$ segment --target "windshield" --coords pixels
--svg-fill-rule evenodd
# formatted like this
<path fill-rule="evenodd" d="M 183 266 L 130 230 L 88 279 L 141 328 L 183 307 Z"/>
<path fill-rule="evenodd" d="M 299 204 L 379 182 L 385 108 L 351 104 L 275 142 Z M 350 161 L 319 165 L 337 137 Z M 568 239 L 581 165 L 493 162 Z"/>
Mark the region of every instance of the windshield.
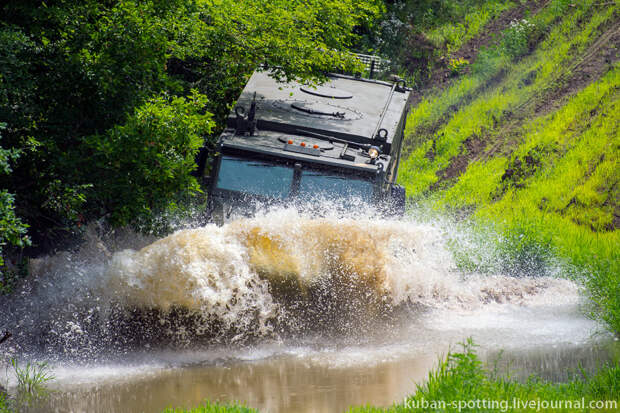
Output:
<path fill-rule="evenodd" d="M 296 193 L 302 200 L 309 200 L 315 198 L 321 198 L 330 200 L 355 199 L 363 201 L 371 201 L 373 196 L 373 184 L 370 179 L 356 175 L 340 173 L 334 170 L 320 169 L 310 169 L 303 167 L 296 173 L 292 166 L 254 159 L 253 160 L 227 155 L 223 155 L 216 184 L 217 189 L 225 190 L 265 197 L 284 199 Z M 295 186 L 299 189 L 291 193 Z"/>
<path fill-rule="evenodd" d="M 319 196 L 331 200 L 335 200 L 343 198 L 354 198 L 366 201 L 370 201 L 373 194 L 373 186 L 371 182 L 360 177 L 355 176 L 338 174 L 330 171 L 316 170 L 303 170 L 301 177 L 299 191 L 301 198 Z"/>
<path fill-rule="evenodd" d="M 293 169 L 289 167 L 257 160 L 250 160 L 238 158 L 230 156 L 223 156 L 221 163 L 217 181 L 217 188 L 220 189 L 276 198 L 284 198 L 289 195 L 293 179 Z"/>

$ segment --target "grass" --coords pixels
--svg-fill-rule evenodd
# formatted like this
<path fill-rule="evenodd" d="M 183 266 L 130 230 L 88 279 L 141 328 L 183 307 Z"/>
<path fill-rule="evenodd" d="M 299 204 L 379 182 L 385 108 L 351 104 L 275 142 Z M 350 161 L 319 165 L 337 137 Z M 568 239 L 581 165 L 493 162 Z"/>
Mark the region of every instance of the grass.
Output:
<path fill-rule="evenodd" d="M 2 392 L 2 388 L 0 386 L 0 413 L 5 413 L 16 412 L 34 405 L 39 401 L 48 397 L 50 392 L 45 385 L 54 378 L 49 372 L 47 363 L 37 363 L 27 362 L 25 366 L 20 366 L 16 359 L 12 359 L 10 364 L 17 381 L 15 397 L 11 398 L 8 394 Z"/>
<path fill-rule="evenodd" d="M 22 368 L 14 358 L 11 362 L 17 381 L 17 391 L 18 395 L 28 401 L 41 397 L 44 397 L 48 392 L 46 388 L 46 383 L 53 380 L 53 376 L 49 373 L 47 363 L 36 363 L 28 362 Z"/>
<path fill-rule="evenodd" d="M 581 376 L 564 383 L 550 383 L 533 376 L 525 382 L 520 382 L 509 377 L 498 377 L 494 369 L 488 369 L 479 359 L 475 351 L 475 345 L 469 340 L 462 344 L 462 351 L 450 352 L 429 374 L 426 383 L 416 385 L 416 392 L 402 402 L 385 409 L 368 406 L 350 408 L 348 413 L 399 413 L 419 411 L 466 412 L 493 411 L 511 412 L 526 411 L 536 411 L 537 406 L 543 406 L 542 411 L 549 411 L 551 406 L 556 407 L 550 410 L 557 412 L 589 411 L 590 409 L 576 408 L 577 404 L 585 400 L 586 407 L 591 402 L 610 401 L 606 408 L 599 411 L 617 411 L 619 404 L 618 397 L 620 393 L 620 364 L 611 365 L 600 370 L 597 374 L 590 376 L 582 372 Z M 542 403 L 531 408 L 515 403 L 515 398 L 522 403 L 527 402 Z M 560 405 L 566 401 L 572 402 L 569 408 L 566 404 Z M 483 400 L 488 408 L 484 409 Z"/>
<path fill-rule="evenodd" d="M 498 16 L 503 12 L 515 6 L 517 2 L 506 0 L 491 0 L 472 5 L 467 4 L 461 5 L 457 2 L 455 2 L 456 9 L 455 14 L 462 17 L 457 21 L 453 21 L 442 24 L 430 30 L 425 34 L 438 50 L 445 51 L 448 55 L 458 50 L 467 42 L 480 34 L 489 21 Z"/>
<path fill-rule="evenodd" d="M 569 86 L 576 63 L 588 58 L 587 51 L 606 29 L 617 23 L 618 4 L 587 1 L 570 4 L 566 1 L 554 0 L 528 20 L 529 36 L 538 42 L 537 47 L 524 57 L 517 57 L 504 36 L 492 47 L 480 54 L 471 73 L 458 79 L 448 88 L 427 97 L 413 109 L 408 119 L 407 139 L 410 155 L 401 163 L 399 180 L 414 200 L 438 212 L 467 211 L 473 223 L 483 232 L 490 228 L 496 234 L 505 269 L 516 275 L 540 274 L 555 257 L 566 264 L 565 269 L 586 285 L 591 304 L 589 314 L 605 322 L 611 331 L 620 332 L 620 233 L 617 229 L 620 172 L 619 103 L 620 66 L 616 64 L 605 74 L 569 97 L 553 94 Z M 457 156 L 467 156 L 467 168 L 446 179 L 443 172 Z M 461 251 L 457 260 L 466 269 L 476 267 L 475 254 L 468 260 L 468 252 Z M 469 155 L 464 144 L 467 139 L 476 139 L 481 142 L 482 152 Z"/>
<path fill-rule="evenodd" d="M 439 181 L 438 172 L 450 165 L 450 160 L 461 152 L 463 142 L 469 137 L 490 138 L 489 133 L 505 122 L 507 117 L 522 109 L 537 98 L 544 99 L 540 94 L 561 78 L 564 68 L 568 68 L 575 55 L 595 40 L 599 29 L 614 16 L 614 7 L 595 10 L 591 19 L 585 19 L 589 11 L 585 4 L 563 18 L 560 23 L 554 26 L 547 38 L 532 55 L 516 62 L 500 50 L 481 54 L 484 62 L 473 64 L 484 67 L 485 71 L 475 71 L 438 96 L 429 98 L 413 109 L 408 119 L 407 141 L 419 143 L 400 167 L 400 182 L 406 186 L 410 195 L 418 198 L 428 194 L 431 187 Z M 552 4 L 535 16 L 534 20 L 536 27 L 548 22 Z M 489 82 L 501 72 L 508 72 L 501 81 L 489 88 Z M 536 76 L 533 82 L 528 82 L 532 72 Z M 425 135 L 424 130 L 431 130 L 431 135 Z M 429 127 L 440 123 L 439 128 Z M 461 109 L 453 113 L 455 107 Z M 580 25 L 579 20 L 585 21 Z M 481 92 L 483 88 L 489 89 Z"/>

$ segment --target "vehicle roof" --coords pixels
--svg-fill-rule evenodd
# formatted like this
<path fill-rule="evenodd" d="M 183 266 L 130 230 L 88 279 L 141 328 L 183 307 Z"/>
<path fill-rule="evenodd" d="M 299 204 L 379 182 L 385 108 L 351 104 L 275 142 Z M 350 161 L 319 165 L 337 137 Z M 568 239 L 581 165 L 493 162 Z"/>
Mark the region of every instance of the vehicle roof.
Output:
<path fill-rule="evenodd" d="M 257 71 L 251 76 L 236 105 L 249 109 L 254 97 L 257 105 L 256 117 L 258 129 L 290 133 L 295 133 L 301 130 L 335 137 L 359 143 L 382 145 L 385 153 L 389 153 L 410 94 L 409 90 L 391 83 L 340 75 L 330 74 L 327 82 L 320 86 L 308 86 L 297 82 L 281 83 L 270 77 L 268 71 Z M 228 126 L 234 127 L 236 120 L 236 114 L 233 108 L 229 117 Z M 376 139 L 376 134 L 381 128 L 387 131 L 386 140 Z"/>
<path fill-rule="evenodd" d="M 224 132 L 221 143 L 225 153 L 229 153 L 231 149 L 236 152 L 251 153 L 275 157 L 286 160 L 297 161 L 319 165 L 343 168 L 364 173 L 374 173 L 380 168 L 387 168 L 391 158 L 388 154 L 382 154 L 375 164 L 371 164 L 366 151 L 358 148 L 349 146 L 339 142 L 331 142 L 321 139 L 279 132 L 267 131 L 259 131 L 252 136 L 242 136 Z M 315 144 L 320 148 L 313 151 L 309 150 L 305 153 L 289 150 L 299 148 L 302 142 L 306 144 L 306 148 L 313 148 Z M 294 142 L 289 145 L 289 141 Z M 343 154 L 348 156 L 343 158 Z"/>

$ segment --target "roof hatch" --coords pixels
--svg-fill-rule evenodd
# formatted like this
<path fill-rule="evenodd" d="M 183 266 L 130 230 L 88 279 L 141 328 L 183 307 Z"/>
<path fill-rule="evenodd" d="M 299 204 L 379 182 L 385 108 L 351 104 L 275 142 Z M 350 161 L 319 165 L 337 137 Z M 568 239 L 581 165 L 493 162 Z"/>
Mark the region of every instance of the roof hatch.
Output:
<path fill-rule="evenodd" d="M 311 95 L 335 99 L 350 99 L 354 96 L 348 92 L 334 87 L 318 86 L 304 86 L 299 87 L 301 91 Z"/>

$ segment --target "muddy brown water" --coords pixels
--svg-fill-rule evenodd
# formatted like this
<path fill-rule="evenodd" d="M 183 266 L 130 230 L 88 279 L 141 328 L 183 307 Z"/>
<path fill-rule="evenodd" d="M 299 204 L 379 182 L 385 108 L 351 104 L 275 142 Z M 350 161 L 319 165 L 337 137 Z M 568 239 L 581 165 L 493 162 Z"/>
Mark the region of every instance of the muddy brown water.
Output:
<path fill-rule="evenodd" d="M 212 364 L 162 368 L 136 366 L 136 371 L 128 372 L 126 367 L 100 366 L 93 369 L 98 378 L 89 377 L 89 369 L 79 369 L 69 372 L 52 387 L 54 391 L 46 402 L 27 411 L 36 412 L 87 412 L 98 413 L 117 412 L 121 413 L 160 412 L 167 407 L 195 407 L 205 399 L 226 402 L 240 401 L 263 412 L 282 413 L 286 412 L 319 413 L 344 412 L 350 405 L 370 405 L 386 407 L 412 393 L 416 383 L 422 383 L 437 360 L 436 354 L 424 353 L 411 357 L 404 356 L 396 360 L 376 360 L 370 363 L 350 360 L 340 365 L 337 360 L 328 361 L 333 355 L 317 355 L 281 355 L 259 360 L 223 360 Z M 508 364 L 513 374 L 522 378 L 529 374 L 536 373 L 549 380 L 562 380 L 579 368 L 592 372 L 603 362 L 610 360 L 610 342 L 598 345 L 564 346 L 553 348 L 538 348 L 525 351 L 504 351 L 501 360 L 502 371 Z M 498 352 L 491 352 L 483 357 L 488 360 L 496 360 Z"/>
<path fill-rule="evenodd" d="M 580 371 L 592 372 L 615 357 L 620 349 L 616 340 L 601 332 L 599 326 L 583 317 L 575 305 L 554 306 L 544 305 L 532 308 L 517 306 L 469 311 L 444 310 L 430 313 L 402 328 L 402 334 L 361 344 L 326 343 L 330 340 L 321 338 L 305 343 L 274 342 L 236 348 L 227 346 L 205 350 L 147 351 L 126 355 L 115 362 L 74 365 L 60 363 L 52 368 L 57 378 L 50 387 L 54 390 L 49 398 L 30 412 L 116 412 L 123 413 L 160 412 L 167 407 L 195 407 L 205 400 L 228 402 L 240 401 L 262 412 L 280 413 L 297 412 L 333 413 L 346 411 L 349 406 L 360 405 L 389 406 L 415 391 L 416 383 L 423 383 L 429 372 L 448 349 L 459 350 L 459 343 L 466 337 L 472 337 L 479 346 L 476 351 L 489 367 L 522 381 L 533 373 L 552 382 L 564 381 Z"/>

